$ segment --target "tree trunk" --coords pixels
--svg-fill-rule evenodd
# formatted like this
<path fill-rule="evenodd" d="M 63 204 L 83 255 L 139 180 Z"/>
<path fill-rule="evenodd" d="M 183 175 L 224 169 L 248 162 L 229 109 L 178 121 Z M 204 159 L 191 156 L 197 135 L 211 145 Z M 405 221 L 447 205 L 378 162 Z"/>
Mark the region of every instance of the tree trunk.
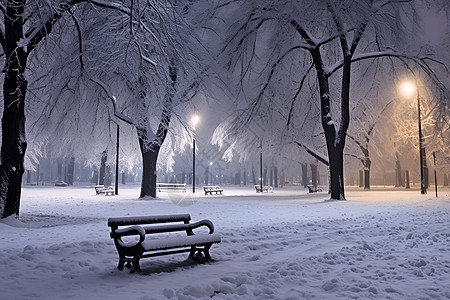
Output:
<path fill-rule="evenodd" d="M 315 164 L 310 164 L 311 171 L 312 185 L 317 188 L 318 185 L 317 180 L 317 165 Z"/>
<path fill-rule="evenodd" d="M 136 127 L 138 135 L 140 148 L 143 160 L 143 171 L 142 176 L 140 198 L 148 196 L 156 198 L 156 187 L 157 179 L 156 170 L 157 161 L 160 149 L 167 135 L 172 113 L 174 90 L 177 77 L 178 68 L 174 65 L 170 65 L 169 68 L 169 74 L 171 81 L 171 86 L 168 88 L 161 116 L 159 125 L 153 140 L 149 140 L 147 124 L 148 120 L 143 120 L 144 127 Z M 145 97 L 146 92 L 144 88 L 140 93 L 141 97 Z"/>
<path fill-rule="evenodd" d="M 343 149 L 345 142 L 345 137 L 348 126 L 348 98 L 346 98 L 349 92 L 346 85 L 350 83 L 349 78 L 350 71 L 348 57 L 344 59 L 343 78 L 341 96 L 341 126 L 338 134 L 337 135 L 335 124 L 332 118 L 331 112 L 330 93 L 328 78 L 326 73 L 323 68 L 322 58 L 319 49 L 313 49 L 311 52 L 316 70 L 319 86 L 321 109 L 321 121 L 325 136 L 329 161 L 331 199 L 345 199 L 344 191 L 343 168 Z M 346 110 L 343 113 L 342 109 Z"/>
<path fill-rule="evenodd" d="M 306 188 L 308 184 L 307 181 L 307 164 L 303 163 L 301 164 L 302 172 L 302 184 L 304 188 Z"/>
<path fill-rule="evenodd" d="M 37 167 L 36 176 L 36 185 L 39 185 L 40 177 L 40 163 Z"/>
<path fill-rule="evenodd" d="M 23 166 L 25 153 L 27 146 L 25 134 L 25 97 L 27 90 L 27 82 L 24 75 L 28 56 L 23 47 L 17 47 L 19 40 L 23 38 L 23 16 L 25 0 L 20 0 L 16 1 L 8 1 L 4 21 L 4 30 L 5 34 L 4 47 L 4 56 L 6 60 L 4 69 L 3 98 L 2 134 L 0 178 L 0 214 L 2 219 L 12 215 L 18 215 L 20 205 L 22 177 L 24 172 Z"/>
<path fill-rule="evenodd" d="M 274 176 L 273 177 L 274 173 L 274 169 L 272 166 L 270 169 L 270 175 L 269 179 L 270 177 L 269 184 L 270 186 L 274 186 L 274 180 L 273 182 Z"/>
<path fill-rule="evenodd" d="M 402 174 L 400 161 L 399 156 L 397 151 L 396 153 L 395 170 L 396 178 L 396 182 L 395 187 L 399 187 L 402 186 Z"/>
<path fill-rule="evenodd" d="M 102 154 L 100 167 L 99 174 L 99 180 L 98 184 L 100 185 L 104 185 L 105 183 L 105 175 L 106 169 L 107 153 L 105 150 Z"/>
<path fill-rule="evenodd" d="M 370 169 L 364 169 L 364 189 L 368 190 L 369 188 L 370 190 Z"/>
<path fill-rule="evenodd" d="M 92 183 L 97 184 L 99 184 L 99 172 L 97 168 L 95 167 L 93 170 L 93 175 L 92 180 L 91 178 Z"/>
<path fill-rule="evenodd" d="M 59 159 L 58 158 L 57 167 L 57 180 L 63 180 L 63 165 L 61 160 Z"/>
<path fill-rule="evenodd" d="M 69 163 L 67 169 L 67 181 L 68 185 L 73 185 L 74 183 L 74 176 L 75 162 L 75 158 L 73 157 L 71 157 L 69 161 Z"/>
<path fill-rule="evenodd" d="M 345 199 L 344 191 L 343 168 L 343 151 L 336 147 L 327 143 L 330 162 L 330 186 L 331 192 L 330 199 L 338 199 L 342 200 Z"/>
<path fill-rule="evenodd" d="M 277 188 L 279 187 L 278 170 L 278 168 L 276 167 L 274 167 L 274 187 Z"/>
<path fill-rule="evenodd" d="M 370 189 L 370 177 L 371 161 L 367 155 L 364 161 L 363 160 L 364 170 L 364 189 Z"/>
<path fill-rule="evenodd" d="M 112 186 L 112 173 L 111 168 L 109 164 L 106 164 L 105 167 L 105 171 L 103 179 L 103 184 L 108 187 Z"/>
<path fill-rule="evenodd" d="M 159 147 L 153 151 L 142 151 L 141 147 L 141 151 L 143 162 L 143 169 L 141 187 L 140 198 L 148 196 L 156 198 L 156 182 L 157 184 L 156 167 L 159 150 Z"/>

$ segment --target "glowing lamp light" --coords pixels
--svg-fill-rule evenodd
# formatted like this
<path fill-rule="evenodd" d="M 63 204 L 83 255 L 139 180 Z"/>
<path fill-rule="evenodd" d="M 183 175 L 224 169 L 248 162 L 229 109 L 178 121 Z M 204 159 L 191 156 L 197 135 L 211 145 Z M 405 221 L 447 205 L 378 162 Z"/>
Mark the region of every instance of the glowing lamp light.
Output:
<path fill-rule="evenodd" d="M 403 95 L 407 97 L 412 97 L 416 92 L 416 87 L 413 83 L 409 82 L 405 82 L 400 85 L 400 90 Z"/>
<path fill-rule="evenodd" d="M 193 115 L 191 119 L 192 124 L 193 126 L 193 130 L 195 130 L 196 124 L 200 121 L 200 117 L 197 115 Z"/>

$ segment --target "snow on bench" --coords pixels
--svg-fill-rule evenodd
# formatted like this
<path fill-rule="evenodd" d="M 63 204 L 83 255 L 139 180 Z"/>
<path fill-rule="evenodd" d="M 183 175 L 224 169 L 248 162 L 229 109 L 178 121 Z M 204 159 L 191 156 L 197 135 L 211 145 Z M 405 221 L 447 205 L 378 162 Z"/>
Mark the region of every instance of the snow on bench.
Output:
<path fill-rule="evenodd" d="M 257 193 L 270 192 L 272 193 L 273 191 L 273 187 L 269 186 L 262 186 L 262 187 L 261 189 L 261 185 L 254 185 L 255 189 Z"/>
<path fill-rule="evenodd" d="M 203 186 L 203 189 L 205 193 L 205 195 L 208 195 L 208 192 L 211 196 L 214 191 L 216 194 L 216 195 L 220 193 L 221 195 L 223 191 L 224 190 L 219 187 L 221 186 Z"/>
<path fill-rule="evenodd" d="M 181 191 L 186 192 L 186 184 L 168 183 L 156 183 L 156 187 L 159 193 L 161 190 L 170 191 L 170 190 Z"/>
<path fill-rule="evenodd" d="M 97 185 L 94 188 L 97 196 L 98 195 L 102 194 L 107 195 L 114 195 L 114 191 L 115 192 L 113 187 L 106 187 L 103 185 Z"/>
<path fill-rule="evenodd" d="M 323 190 L 313 185 L 307 185 L 307 186 L 309 193 L 321 192 Z"/>
<path fill-rule="evenodd" d="M 124 266 L 131 269 L 131 272 L 135 271 L 141 273 L 139 262 L 141 258 L 189 252 L 189 259 L 195 259 L 202 258 L 206 261 L 212 261 L 209 251 L 212 245 L 221 241 L 220 235 L 214 233 L 214 227 L 211 221 L 205 219 L 194 223 L 190 223 L 191 218 L 189 214 L 172 215 L 137 216 L 129 217 L 113 217 L 108 219 L 108 226 L 112 228 L 110 235 L 114 242 L 119 255 L 118 269 L 123 270 Z M 209 233 L 202 233 L 194 234 L 194 230 L 204 226 L 205 226 Z M 167 233 L 185 231 L 187 236 L 173 235 Z"/>

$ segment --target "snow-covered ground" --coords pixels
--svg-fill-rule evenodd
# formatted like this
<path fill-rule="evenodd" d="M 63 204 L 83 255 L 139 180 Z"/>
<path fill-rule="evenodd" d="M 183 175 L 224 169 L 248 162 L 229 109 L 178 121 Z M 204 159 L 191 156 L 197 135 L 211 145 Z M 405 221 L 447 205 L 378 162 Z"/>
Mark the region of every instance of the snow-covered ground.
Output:
<path fill-rule="evenodd" d="M 440 190 L 440 198 L 435 198 L 432 190 L 424 196 L 417 191 L 377 189 L 371 191 L 347 190 L 347 201 L 325 201 L 329 196 L 325 193 L 309 194 L 303 189 L 293 187 L 275 190 L 273 194 L 258 194 L 250 187 L 225 187 L 225 196 L 202 196 L 189 193 L 160 193 L 160 199 L 137 199 L 138 186 L 128 186 L 120 189 L 120 196 L 96 196 L 93 187 L 23 187 L 20 221 L 9 218 L 0 223 L 0 299 L 244 299 L 450 299 L 450 190 Z M 107 226 L 107 218 L 113 216 L 166 214 L 190 213 L 193 221 L 206 218 L 211 220 L 222 237 L 222 242 L 212 247 L 211 254 L 215 261 L 207 264 L 197 264 L 186 261 L 187 253 L 141 260 L 141 266 L 145 275 L 130 274 L 126 268 L 123 272 L 116 270 L 117 254 Z"/>

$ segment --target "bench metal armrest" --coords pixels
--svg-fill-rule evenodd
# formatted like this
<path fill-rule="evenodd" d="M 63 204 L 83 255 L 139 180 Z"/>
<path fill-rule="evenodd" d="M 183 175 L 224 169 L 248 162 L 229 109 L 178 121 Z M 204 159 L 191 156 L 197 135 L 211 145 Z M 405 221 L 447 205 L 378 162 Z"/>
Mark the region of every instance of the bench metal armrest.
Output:
<path fill-rule="evenodd" d="M 145 239 L 145 235 L 146 233 L 144 228 L 140 226 L 134 225 L 136 226 L 132 226 L 125 228 L 115 230 L 114 233 L 111 233 L 111 237 L 117 241 L 122 247 L 127 248 L 131 248 L 141 244 Z M 139 235 L 139 241 L 130 243 L 131 242 L 125 243 L 121 238 L 124 236 L 129 236 L 132 235 Z"/>
<path fill-rule="evenodd" d="M 209 234 L 215 233 L 214 232 L 214 226 L 212 222 L 209 220 L 205 219 L 194 223 L 189 224 L 189 230 L 191 234 L 193 234 L 192 229 L 199 228 L 197 227 L 205 226 L 209 228 Z M 189 236 L 189 233 L 188 234 Z"/>

